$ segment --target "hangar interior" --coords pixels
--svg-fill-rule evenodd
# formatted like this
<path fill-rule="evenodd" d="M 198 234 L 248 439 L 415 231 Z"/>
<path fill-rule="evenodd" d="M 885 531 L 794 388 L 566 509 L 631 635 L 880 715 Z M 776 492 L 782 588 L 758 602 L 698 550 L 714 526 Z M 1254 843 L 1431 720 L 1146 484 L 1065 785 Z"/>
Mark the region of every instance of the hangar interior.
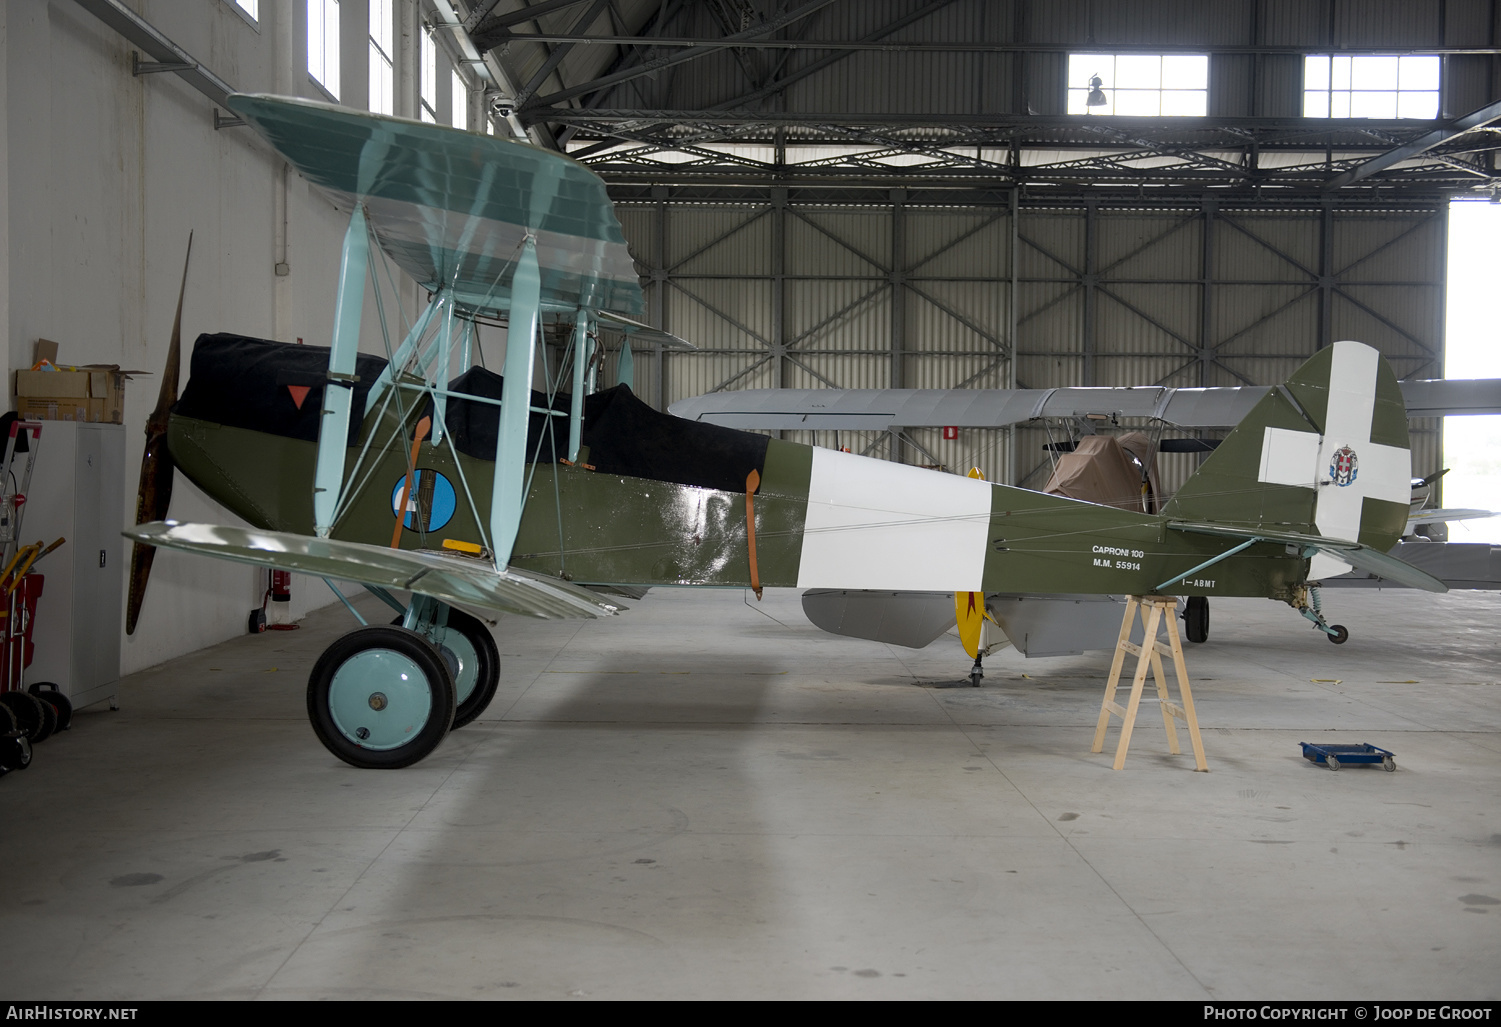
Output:
<path fill-rule="evenodd" d="M 1197 775 L 1144 723 L 1124 772 L 1087 750 L 1109 653 L 1036 660 L 997 654 L 981 689 L 956 688 L 970 662 L 950 637 L 920 651 L 822 634 L 803 618 L 795 594 L 657 590 L 605 625 L 498 618 L 502 688 L 487 712 L 416 768 L 355 771 L 319 747 L 301 716 L 306 669 L 348 618 L 316 577 L 293 580 L 294 632 L 246 636 L 245 617 L 267 590 L 264 570 L 162 550 L 136 633 L 97 627 L 98 647 L 119 650 L 119 711 L 95 703 L 0 787 L 0 851 L 29 873 L 0 899 L 0 922 L 33 941 L 0 969 L 6 998 L 1243 998 L 1496 1000 L 1500 737 L 1494 594 L 1351 591 L 1338 597 L 1353 638 L 1335 649 L 1279 603 L 1237 599 L 1216 607 L 1216 633 L 1189 653 L 1212 772 Z M 970 389 L 1274 384 L 1338 339 L 1374 345 L 1402 379 L 1442 378 L 1449 202 L 1501 197 L 1493 122 L 1501 117 L 1501 12 L 1491 0 L 295 0 L 22 0 L 0 6 L 0 301 L 7 379 L 32 366 L 38 339 L 58 342 L 61 362 L 148 370 L 125 388 L 121 504 L 129 512 L 192 232 L 182 331 L 327 344 L 348 217 L 227 111 L 228 92 L 285 94 L 519 139 L 569 155 L 604 179 L 638 269 L 650 322 L 697 347 L 634 351 L 634 391 L 657 410 L 701 393 L 752 388 Z M 1037 488 L 1050 466 L 1047 427 L 786 434 L 786 439 Z M 1400 773 L 1325 773 L 1297 751 L 1312 735 L 1394 749 Z M 1412 421 L 1413 475 L 1443 468 L 1439 421 Z M 180 481 L 172 517 L 223 523 L 231 515 Z M 1163 456 L 1167 490 L 1187 479 L 1199 457 Z M 368 295 L 360 349 L 386 352 Z M 479 351 L 498 362 L 504 333 L 481 324 Z M 619 374 L 620 337 L 605 333 L 607 383 Z M 415 310 L 419 286 L 399 279 L 394 294 Z"/>

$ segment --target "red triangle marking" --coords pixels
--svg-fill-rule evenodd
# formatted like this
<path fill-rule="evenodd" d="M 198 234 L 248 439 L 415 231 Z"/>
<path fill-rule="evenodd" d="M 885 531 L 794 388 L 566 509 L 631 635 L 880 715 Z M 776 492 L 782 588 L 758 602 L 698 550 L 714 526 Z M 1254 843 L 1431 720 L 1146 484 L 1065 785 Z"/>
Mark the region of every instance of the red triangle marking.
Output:
<path fill-rule="evenodd" d="M 289 385 L 288 388 L 296 407 L 300 410 L 309 392 L 311 387 L 307 386 L 297 386 Z"/>

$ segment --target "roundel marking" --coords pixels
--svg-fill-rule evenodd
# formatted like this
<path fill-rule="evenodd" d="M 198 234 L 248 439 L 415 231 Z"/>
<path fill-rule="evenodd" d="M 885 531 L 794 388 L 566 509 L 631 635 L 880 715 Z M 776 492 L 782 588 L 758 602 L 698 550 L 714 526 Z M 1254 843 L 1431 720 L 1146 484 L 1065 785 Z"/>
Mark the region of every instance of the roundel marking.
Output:
<path fill-rule="evenodd" d="M 427 532 L 439 530 L 450 521 L 456 510 L 456 491 L 446 476 L 434 470 L 418 468 L 413 474 L 414 487 L 408 492 L 403 524 L 406 529 Z M 391 493 L 390 506 L 393 516 L 398 512 L 406 477 L 402 475 L 396 481 Z"/>

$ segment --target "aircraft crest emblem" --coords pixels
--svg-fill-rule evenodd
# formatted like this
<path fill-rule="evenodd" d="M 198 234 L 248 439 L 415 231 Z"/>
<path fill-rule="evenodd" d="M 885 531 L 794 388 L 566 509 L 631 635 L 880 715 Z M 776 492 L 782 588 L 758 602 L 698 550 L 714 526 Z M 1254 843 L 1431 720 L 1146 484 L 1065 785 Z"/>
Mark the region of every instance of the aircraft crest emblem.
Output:
<path fill-rule="evenodd" d="M 1332 482 L 1337 486 L 1344 487 L 1353 483 L 1358 475 L 1358 461 L 1354 450 L 1345 445 L 1334 453 L 1330 465 L 1329 471 Z"/>

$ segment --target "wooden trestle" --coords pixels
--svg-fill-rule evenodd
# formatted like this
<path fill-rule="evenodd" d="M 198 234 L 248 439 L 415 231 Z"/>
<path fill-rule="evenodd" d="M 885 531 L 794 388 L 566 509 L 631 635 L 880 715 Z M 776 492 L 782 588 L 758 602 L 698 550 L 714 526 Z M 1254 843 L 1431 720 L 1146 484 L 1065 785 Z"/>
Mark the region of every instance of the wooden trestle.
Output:
<path fill-rule="evenodd" d="M 1181 753 L 1173 717 L 1186 721 L 1194 753 L 1197 771 L 1208 771 L 1188 679 L 1176 614 L 1176 599 L 1170 595 L 1129 596 L 1103 700 L 1091 752 L 1101 753 L 1112 713 L 1122 719 L 1121 733 L 1113 765 L 1115 771 L 1123 768 L 1141 700 L 1148 668 L 1152 671 L 1171 755 Z M 1128 704 L 1123 708 L 1115 699 L 1125 658 L 1128 653 L 1138 657 Z M 1172 657 L 1182 705 L 1173 701 L 1166 685 L 1162 663 L 1164 654 Z M 1139 610 L 1144 630 L 1142 647 L 1132 643 L 1129 638 Z M 1169 643 L 1157 641 L 1158 630 L 1165 619 Z"/>

